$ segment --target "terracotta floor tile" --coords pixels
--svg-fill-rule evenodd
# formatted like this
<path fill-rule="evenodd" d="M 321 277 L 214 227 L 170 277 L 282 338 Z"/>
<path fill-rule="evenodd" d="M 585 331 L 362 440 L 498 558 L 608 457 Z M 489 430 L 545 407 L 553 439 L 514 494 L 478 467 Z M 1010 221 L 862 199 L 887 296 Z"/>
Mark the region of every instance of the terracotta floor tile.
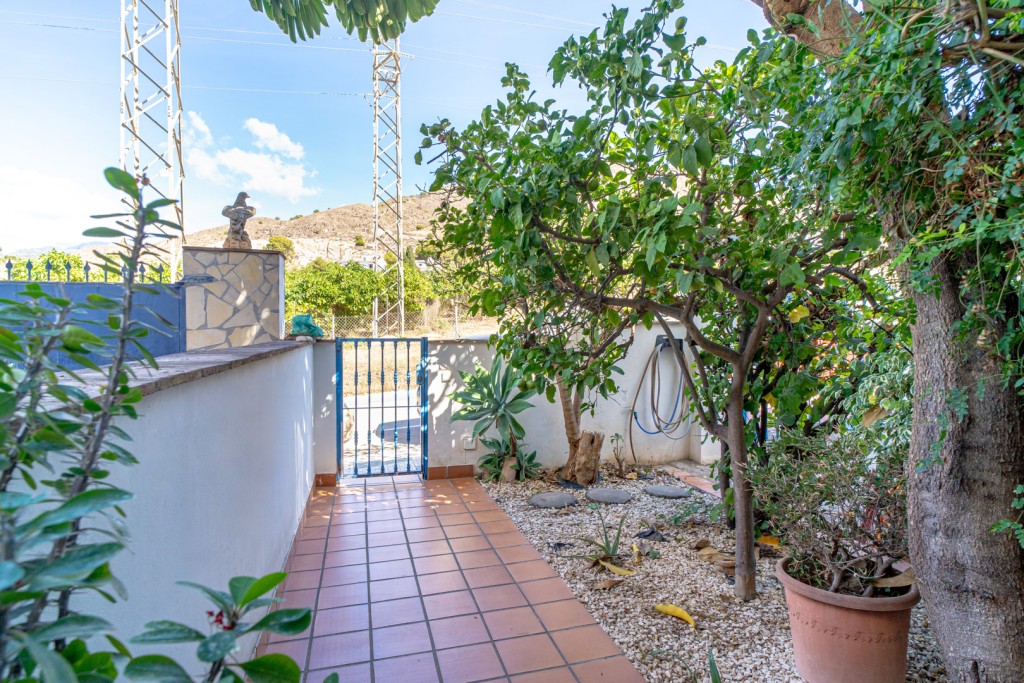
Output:
<path fill-rule="evenodd" d="M 389 532 L 402 531 L 404 527 L 401 519 L 390 519 L 392 520 L 378 521 L 372 521 L 367 523 L 367 531 L 370 536 L 377 534 Z"/>
<path fill-rule="evenodd" d="M 446 527 L 467 524 L 473 524 L 475 521 L 472 515 L 468 513 L 462 513 L 460 514 L 455 514 L 445 515 L 438 518 L 441 525 Z"/>
<path fill-rule="evenodd" d="M 410 558 L 409 548 L 405 545 L 392 545 L 388 546 L 368 548 L 368 558 L 371 563 L 391 561 Z"/>
<path fill-rule="evenodd" d="M 313 631 L 313 636 L 323 636 L 369 629 L 369 608 L 367 604 L 359 604 L 351 606 L 329 609 L 316 610 Z"/>
<path fill-rule="evenodd" d="M 438 683 L 439 679 L 436 668 L 433 653 L 419 653 L 421 654 L 410 655 L 375 661 L 373 663 L 374 680 L 389 683 Z"/>
<path fill-rule="evenodd" d="M 445 540 L 443 529 L 439 526 L 420 529 L 407 529 L 406 534 L 409 543 L 418 543 L 432 541 Z"/>
<path fill-rule="evenodd" d="M 527 605 L 527 601 L 522 593 L 516 585 L 511 584 L 475 589 L 472 592 L 482 612 L 490 611 Z"/>
<path fill-rule="evenodd" d="M 415 578 L 411 577 L 404 577 L 379 581 L 374 581 L 370 583 L 370 598 L 372 602 L 377 602 L 397 599 L 416 596 L 419 592 Z"/>
<path fill-rule="evenodd" d="M 498 548 L 496 551 L 504 564 L 510 564 L 528 561 L 543 559 L 537 550 L 531 545 L 522 545 L 518 546 L 513 546 Z"/>
<path fill-rule="evenodd" d="M 368 525 L 375 522 L 378 523 L 389 521 L 401 521 L 401 514 L 396 503 L 391 503 L 388 507 L 381 509 L 367 510 L 367 521 Z"/>
<path fill-rule="evenodd" d="M 360 524 L 365 523 L 365 512 L 353 512 L 347 513 L 335 512 L 332 518 L 332 527 L 329 535 L 334 535 L 338 531 L 338 527 L 351 524 Z"/>
<path fill-rule="evenodd" d="M 568 599 L 576 597 L 573 594 L 560 578 L 551 578 L 533 581 L 518 584 L 520 588 L 531 603 L 536 604 Z"/>
<path fill-rule="evenodd" d="M 367 561 L 366 549 L 354 549 L 352 550 L 342 550 L 334 552 L 327 552 L 323 559 L 323 567 L 329 567 L 345 566 L 356 564 L 365 564 Z"/>
<path fill-rule="evenodd" d="M 346 584 L 364 582 L 368 580 L 367 566 L 364 564 L 356 564 L 344 566 L 327 568 L 323 570 L 321 580 L 321 586 L 325 587 Z"/>
<path fill-rule="evenodd" d="M 333 673 L 339 674 L 339 681 L 347 683 L 366 683 L 372 680 L 371 667 L 370 661 L 364 663 L 318 670 L 309 672 L 305 679 L 306 683 L 322 683 L 326 677 Z"/>
<path fill-rule="evenodd" d="M 413 566 L 411 561 L 407 559 L 371 563 L 369 566 L 369 575 L 371 581 L 411 576 L 413 575 Z"/>
<path fill-rule="evenodd" d="M 374 629 L 426 620 L 419 595 L 413 597 L 381 602 L 374 602 L 370 607 Z"/>
<path fill-rule="evenodd" d="M 551 636 L 569 664 L 573 664 L 589 660 L 615 656 L 622 654 L 621 650 L 604 631 L 600 626 L 594 625 L 553 632 Z"/>
<path fill-rule="evenodd" d="M 504 675 L 504 670 L 499 660 L 493 645 L 489 643 L 477 644 L 440 651 L 437 655 L 444 683 L 470 683 Z"/>
<path fill-rule="evenodd" d="M 405 533 L 401 531 L 387 532 L 374 534 L 368 536 L 368 547 L 378 547 L 406 543 Z"/>
<path fill-rule="evenodd" d="M 496 640 L 521 636 L 531 635 L 543 632 L 544 628 L 535 615 L 532 609 L 528 607 L 520 607 L 512 609 L 488 612 L 484 614 L 484 619 L 492 638 Z"/>
<path fill-rule="evenodd" d="M 397 499 L 391 499 L 386 501 L 370 501 L 366 502 L 365 507 L 368 521 L 394 518 L 390 515 L 379 515 L 375 517 L 371 516 L 374 513 L 394 513 L 398 511 L 399 507 Z"/>
<path fill-rule="evenodd" d="M 644 683 L 644 679 L 625 657 L 620 656 L 612 659 L 601 660 L 574 665 L 572 668 L 581 683 Z"/>
<path fill-rule="evenodd" d="M 506 533 L 488 534 L 488 539 L 494 548 L 500 548 L 521 545 L 529 545 L 529 542 L 522 533 L 516 531 Z"/>
<path fill-rule="evenodd" d="M 431 642 L 427 627 L 426 622 L 411 623 L 381 628 L 374 628 L 372 632 L 373 656 L 375 660 L 423 652 L 431 651 Z"/>
<path fill-rule="evenodd" d="M 468 569 L 463 571 L 467 584 L 472 588 L 478 588 L 513 583 L 513 578 L 507 569 L 502 566 L 487 566 L 478 568 Z"/>
<path fill-rule="evenodd" d="M 464 503 L 471 512 L 477 512 L 499 510 L 499 506 L 492 500 L 466 500 Z"/>
<path fill-rule="evenodd" d="M 322 539 L 327 537 L 329 527 L 325 526 L 320 526 L 316 527 L 312 527 L 300 528 L 296 536 L 296 540 L 305 540 Z"/>
<path fill-rule="evenodd" d="M 502 521 L 508 518 L 502 510 L 479 510 L 472 513 L 475 518 L 478 522 Z"/>
<path fill-rule="evenodd" d="M 481 528 L 487 535 L 517 531 L 518 529 L 512 521 L 504 520 L 498 520 L 500 521 L 481 522 L 480 525 Z"/>
<path fill-rule="evenodd" d="M 535 605 L 534 608 L 546 628 L 551 631 L 593 624 L 593 618 L 584 606 L 577 599 L 572 599 Z"/>
<path fill-rule="evenodd" d="M 444 527 L 445 535 L 450 539 L 462 538 L 474 536 L 482 536 L 483 533 L 477 524 L 466 524 L 456 526 Z"/>
<path fill-rule="evenodd" d="M 328 609 L 366 603 L 368 600 L 367 583 L 357 583 L 321 588 L 319 594 L 317 609 Z"/>
<path fill-rule="evenodd" d="M 332 524 L 330 529 L 329 536 L 333 538 L 346 536 L 365 535 L 367 527 L 365 523 L 342 523 L 340 524 Z"/>
<path fill-rule="evenodd" d="M 406 520 L 414 519 L 418 518 L 437 519 L 433 509 L 424 501 L 411 501 L 406 505 L 402 505 L 401 510 L 402 518 Z"/>
<path fill-rule="evenodd" d="M 408 548 L 414 558 L 445 554 L 451 553 L 451 549 L 446 541 L 442 540 L 437 540 L 418 543 L 411 543 Z"/>
<path fill-rule="evenodd" d="M 476 612 L 477 606 L 470 591 L 458 591 L 448 593 L 424 596 L 423 601 L 427 616 L 430 620 Z"/>
<path fill-rule="evenodd" d="M 447 648 L 486 642 L 491 640 L 480 614 L 471 614 L 443 619 L 430 621 L 429 624 L 435 647 L 439 650 Z"/>
<path fill-rule="evenodd" d="M 287 567 L 287 571 L 291 572 L 295 571 L 318 570 L 323 566 L 323 556 L 303 555 L 301 556 L 292 556 L 289 560 Z"/>
<path fill-rule="evenodd" d="M 369 631 L 366 630 L 326 636 L 313 639 L 310 647 L 309 670 L 321 669 L 366 661 L 370 660 L 370 640 Z"/>
<path fill-rule="evenodd" d="M 289 656 L 299 665 L 300 669 L 304 669 L 309 645 L 309 638 L 301 638 L 303 639 L 284 642 L 273 643 L 268 645 L 262 649 L 260 654 L 283 654 Z"/>
<path fill-rule="evenodd" d="M 444 572 L 454 571 L 460 568 L 454 555 L 448 554 L 416 558 L 413 563 L 416 573 L 421 575 Z"/>
<path fill-rule="evenodd" d="M 508 570 L 516 581 L 522 582 L 539 579 L 557 577 L 558 575 L 550 565 L 544 560 L 534 560 L 525 562 L 512 564 L 508 566 Z"/>
<path fill-rule="evenodd" d="M 327 546 L 327 552 L 333 552 L 344 550 L 359 549 L 367 547 L 367 539 L 365 535 L 354 535 L 350 536 L 332 537 L 328 539 Z"/>
<path fill-rule="evenodd" d="M 513 676 L 510 680 L 514 683 L 576 683 L 576 678 L 568 667 L 562 667 Z"/>
<path fill-rule="evenodd" d="M 460 572 L 453 571 L 426 575 L 419 577 L 419 587 L 422 595 L 429 595 L 467 589 L 467 584 Z"/>
<path fill-rule="evenodd" d="M 449 541 L 452 550 L 456 552 L 466 552 L 490 549 L 491 547 L 486 536 L 472 536 L 460 538 L 454 538 Z"/>
<path fill-rule="evenodd" d="M 288 591 L 283 594 L 283 601 L 279 607 L 285 609 L 306 608 L 311 608 L 315 605 L 316 599 L 316 589 L 306 589 L 308 590 Z"/>
<path fill-rule="evenodd" d="M 549 637 L 545 634 L 499 641 L 495 645 L 508 673 L 514 674 L 554 667 L 564 663 L 560 655 Z"/>
<path fill-rule="evenodd" d="M 303 520 L 303 526 L 309 527 L 326 526 L 331 522 L 331 513 L 327 513 L 306 515 Z"/>
<path fill-rule="evenodd" d="M 285 590 L 297 590 L 317 588 L 320 584 L 321 576 L 321 571 L 318 569 L 307 571 L 298 571 L 290 572 L 287 577 L 284 584 Z"/>
<path fill-rule="evenodd" d="M 432 515 L 430 516 L 425 516 L 405 518 L 403 521 L 404 526 L 406 530 L 420 529 L 435 528 L 440 527 L 440 521 L 436 516 Z"/>
<path fill-rule="evenodd" d="M 469 511 L 467 507 L 460 502 L 444 502 L 446 503 L 436 505 L 435 510 L 438 516 L 443 516 L 466 513 Z"/>
<path fill-rule="evenodd" d="M 495 551 L 488 549 L 466 552 L 457 552 L 455 556 L 460 566 L 464 569 L 472 569 L 482 567 L 493 566 L 501 564 L 501 560 Z"/>

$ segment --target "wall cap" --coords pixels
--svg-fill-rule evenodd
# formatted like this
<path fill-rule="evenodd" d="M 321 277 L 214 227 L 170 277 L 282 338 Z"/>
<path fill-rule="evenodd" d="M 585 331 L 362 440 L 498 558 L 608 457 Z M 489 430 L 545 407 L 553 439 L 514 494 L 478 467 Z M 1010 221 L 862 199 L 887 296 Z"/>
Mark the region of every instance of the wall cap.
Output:
<path fill-rule="evenodd" d="M 284 255 L 282 251 L 277 250 L 255 249 L 232 248 L 210 247 L 184 246 L 183 251 L 218 252 L 222 252 L 226 253 L 235 252 L 272 255 Z"/>

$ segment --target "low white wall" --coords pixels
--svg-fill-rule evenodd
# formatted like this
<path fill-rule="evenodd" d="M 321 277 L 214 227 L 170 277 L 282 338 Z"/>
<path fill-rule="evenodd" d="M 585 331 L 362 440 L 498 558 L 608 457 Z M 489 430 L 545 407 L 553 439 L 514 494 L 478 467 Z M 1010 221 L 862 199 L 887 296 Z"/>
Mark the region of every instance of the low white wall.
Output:
<path fill-rule="evenodd" d="M 313 345 L 313 423 L 313 459 L 316 474 L 334 475 L 337 470 L 337 415 L 335 407 L 336 399 L 336 344 L 332 341 L 319 341 Z"/>
<path fill-rule="evenodd" d="M 135 494 L 135 498 L 124 506 L 132 539 L 128 550 L 115 558 L 112 569 L 128 589 L 129 599 L 116 605 L 88 598 L 90 608 L 116 625 L 122 640 L 142 632 L 145 622 L 160 619 L 180 621 L 206 631 L 207 600 L 199 592 L 175 584 L 182 579 L 224 590 L 233 575 L 257 576 L 282 570 L 312 486 L 313 348 L 308 345 L 147 395 L 137 407 L 141 418 L 120 424 L 134 439 L 128 446 L 140 461 L 135 467 L 114 467 L 111 482 Z M 186 659 L 195 646 L 134 648 L 132 650 L 168 652 Z"/>
<path fill-rule="evenodd" d="M 702 444 L 703 432 L 695 422 L 688 426 L 688 420 L 671 436 L 644 433 L 633 420 L 633 399 L 643 381 L 642 391 L 635 408 L 640 425 L 653 432 L 655 422 L 650 409 L 649 376 L 643 372 L 661 329 L 637 327 L 635 340 L 628 354 L 619 364 L 624 374 L 615 377 L 620 390 L 606 400 L 598 397 L 594 413 L 584 415 L 584 429 L 605 432 L 603 458 L 612 459 L 611 435 L 618 433 L 623 435 L 625 452 L 629 459 L 629 435 L 631 421 L 634 452 L 641 463 L 664 463 L 688 459 L 705 462 L 712 452 L 717 456 L 717 445 Z M 485 341 L 460 340 L 431 342 L 429 397 L 430 403 L 430 442 L 429 460 L 431 466 L 474 464 L 483 452 L 479 443 L 475 450 L 467 450 L 472 422 L 451 422 L 452 413 L 460 407 L 452 402 L 451 395 L 463 387 L 459 372 L 471 372 L 478 365 L 490 368 L 495 354 Z M 544 466 L 561 466 L 569 455 L 559 403 L 548 403 L 544 395 L 533 398 L 534 407 L 521 414 L 520 419 L 526 430 L 525 447 L 537 451 L 538 459 Z M 658 403 L 663 418 L 669 419 L 679 387 L 680 374 L 677 362 L 669 349 L 660 350 L 661 390 Z M 677 416 L 687 414 L 684 398 L 676 411 Z"/>

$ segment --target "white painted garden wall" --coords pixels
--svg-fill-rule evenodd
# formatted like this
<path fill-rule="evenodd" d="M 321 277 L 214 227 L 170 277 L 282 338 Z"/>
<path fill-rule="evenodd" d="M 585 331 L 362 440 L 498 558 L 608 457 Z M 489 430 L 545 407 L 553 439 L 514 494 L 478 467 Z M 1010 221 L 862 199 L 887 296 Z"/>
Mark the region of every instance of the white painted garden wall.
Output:
<path fill-rule="evenodd" d="M 179 620 L 204 630 L 208 603 L 199 592 L 174 584 L 183 579 L 223 589 L 232 575 L 263 575 L 283 568 L 312 486 L 313 346 L 301 345 L 292 350 L 146 395 L 137 408 L 141 418 L 121 425 L 134 437 L 129 447 L 141 462 L 130 468 L 115 467 L 110 481 L 134 493 L 135 499 L 124 505 L 132 538 L 129 549 L 114 560 L 113 569 L 129 591 L 128 601 L 113 606 L 97 600 L 91 604 L 97 613 L 115 623 L 122 639 L 141 632 L 146 621 L 161 619 Z M 195 651 L 190 647 L 173 650 L 178 653 Z"/>
<path fill-rule="evenodd" d="M 495 354 L 485 340 L 431 341 L 429 398 L 430 402 L 430 466 L 474 464 L 483 452 L 481 445 L 469 450 L 472 422 L 451 422 L 451 416 L 458 408 L 450 397 L 462 387 L 460 372 L 471 372 L 478 365 L 490 368 Z M 633 346 L 619 365 L 624 374 L 616 379 L 620 390 L 606 400 L 598 397 L 594 414 L 584 416 L 584 429 L 602 431 L 606 434 L 603 456 L 608 461 L 612 456 L 611 436 L 616 433 L 624 435 L 627 458 L 629 454 L 628 434 L 633 415 L 633 399 L 642 378 L 645 382 L 635 410 L 640 424 L 653 431 L 654 419 L 650 412 L 649 377 L 641 375 L 655 344 L 660 328 L 649 330 L 639 326 Z M 632 430 L 635 455 L 641 463 L 664 463 L 688 459 L 706 463 L 718 456 L 718 446 L 711 444 L 698 424 L 679 429 L 672 437 L 645 434 L 634 421 Z M 560 406 L 548 402 L 542 395 L 534 399 L 534 406 L 519 417 L 526 430 L 526 447 L 537 452 L 539 461 L 546 466 L 559 466 L 565 463 L 568 452 Z M 679 369 L 669 348 L 661 352 L 662 380 L 660 402 L 663 417 L 667 419 L 671 413 L 680 379 Z M 677 413 L 685 413 L 685 402 L 679 406 Z"/>

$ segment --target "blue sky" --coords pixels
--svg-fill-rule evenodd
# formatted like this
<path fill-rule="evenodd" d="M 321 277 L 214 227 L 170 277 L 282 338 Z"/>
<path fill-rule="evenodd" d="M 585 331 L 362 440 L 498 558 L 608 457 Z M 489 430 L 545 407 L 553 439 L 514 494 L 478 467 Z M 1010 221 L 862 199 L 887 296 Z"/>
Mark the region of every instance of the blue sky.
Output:
<path fill-rule="evenodd" d="M 220 208 L 244 188 L 262 216 L 285 218 L 343 204 L 370 201 L 372 191 L 372 108 L 364 94 L 372 91 L 370 49 L 333 26 L 314 41 L 292 45 L 265 16 L 252 12 L 245 0 L 181 0 L 183 101 L 186 127 L 185 223 L 189 232 L 221 224 Z M 91 215 L 116 209 L 117 197 L 106 188 L 99 171 L 118 162 L 119 0 L 0 0 L 0 227 L 0 251 L 78 244 Z M 573 86 L 552 92 L 545 67 L 552 53 L 570 35 L 598 25 L 611 3 L 600 0 L 441 0 L 434 15 L 410 26 L 401 41 L 404 58 L 402 87 L 405 191 L 409 195 L 429 182 L 429 170 L 412 163 L 420 123 L 446 118 L 462 126 L 501 95 L 500 79 L 505 61 L 516 61 L 530 74 L 536 87 L 571 108 L 583 98 Z M 745 45 L 747 29 L 766 26 L 759 9 L 748 0 L 692 0 L 683 12 L 689 17 L 688 35 L 708 38 L 701 60 L 731 59 L 735 50 Z M 647 2 L 629 0 L 618 3 L 638 12 Z"/>

